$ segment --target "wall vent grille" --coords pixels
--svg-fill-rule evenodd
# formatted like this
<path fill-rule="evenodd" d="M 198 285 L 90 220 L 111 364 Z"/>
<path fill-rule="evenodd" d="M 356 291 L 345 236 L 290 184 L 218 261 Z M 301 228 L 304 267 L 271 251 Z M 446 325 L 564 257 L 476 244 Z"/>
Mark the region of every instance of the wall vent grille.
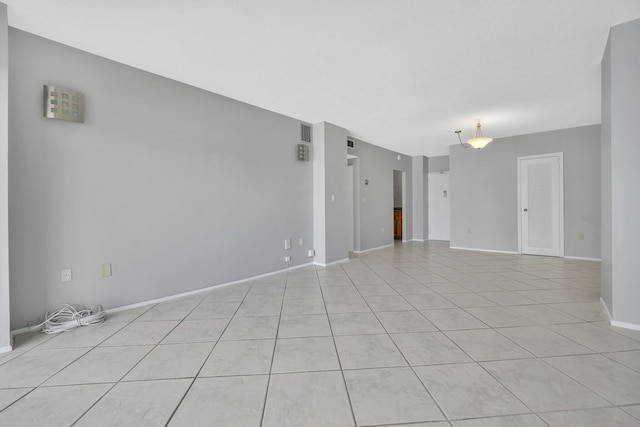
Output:
<path fill-rule="evenodd" d="M 352 140 L 347 140 L 347 147 L 350 148 L 354 148 L 354 141 Z"/>
<path fill-rule="evenodd" d="M 311 143 L 311 127 L 307 125 L 303 124 L 301 124 L 301 141 L 304 142 Z"/>

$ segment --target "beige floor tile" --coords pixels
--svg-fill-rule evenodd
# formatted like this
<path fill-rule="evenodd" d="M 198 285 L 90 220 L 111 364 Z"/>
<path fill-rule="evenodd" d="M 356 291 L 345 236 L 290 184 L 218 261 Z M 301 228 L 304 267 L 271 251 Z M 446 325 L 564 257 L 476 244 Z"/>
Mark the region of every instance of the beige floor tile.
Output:
<path fill-rule="evenodd" d="M 331 314 L 329 316 L 332 330 L 334 336 L 347 335 L 378 334 L 384 334 L 385 330 L 374 314 L 370 312 L 365 313 L 353 313 Z"/>
<path fill-rule="evenodd" d="M 487 307 L 496 306 L 497 304 L 489 299 L 485 298 L 478 293 L 470 293 L 468 292 L 466 293 L 440 294 L 444 297 L 458 306 L 462 308 L 473 307 Z"/>
<path fill-rule="evenodd" d="M 640 341 L 636 341 L 613 332 L 588 323 L 579 323 L 577 324 L 566 324 L 549 326 L 549 328 L 584 346 L 589 348 L 597 352 L 610 352 L 632 350 L 640 350 Z"/>
<path fill-rule="evenodd" d="M 442 309 L 449 308 L 456 308 L 458 307 L 447 299 L 435 293 L 430 294 L 405 295 L 405 298 L 410 304 L 414 306 L 416 310 Z"/>
<path fill-rule="evenodd" d="M 603 354 L 603 355 L 624 365 L 640 373 L 640 349 L 635 351 L 630 351 L 611 353 L 607 353 Z"/>
<path fill-rule="evenodd" d="M 376 313 L 377 318 L 382 324 L 388 333 L 398 333 L 419 332 L 436 331 L 437 329 L 434 325 L 425 318 L 422 314 L 417 311 L 401 311 L 397 312 L 382 312 Z"/>
<path fill-rule="evenodd" d="M 15 388 L 11 389 L 0 389 L 0 412 L 5 408 L 13 403 L 32 390 L 32 388 Z"/>
<path fill-rule="evenodd" d="M 183 320 L 198 304 L 198 302 L 192 301 L 172 301 L 168 302 L 164 302 L 156 305 L 137 318 L 136 321 L 152 321 Z"/>
<path fill-rule="evenodd" d="M 606 406 L 610 404 L 599 396 L 541 360 L 537 359 L 485 362 L 481 364 L 486 369 L 530 408 L 535 411 L 547 411 L 577 409 Z"/>
<path fill-rule="evenodd" d="M 296 427 L 301 426 L 346 427 L 355 425 L 349 403 L 342 374 L 338 372 L 314 372 L 310 373 L 277 374 L 271 377 L 266 403 L 262 427 Z"/>
<path fill-rule="evenodd" d="M 509 307 L 476 307 L 467 309 L 465 310 L 482 321 L 486 324 L 494 328 L 501 327 L 526 326 L 534 324 L 534 322 L 527 318 L 518 314 L 510 309 Z"/>
<path fill-rule="evenodd" d="M 240 302 L 223 302 L 219 303 L 203 302 L 194 309 L 184 320 L 199 320 L 216 319 L 220 318 L 224 319 L 228 319 L 232 317 L 240 306 Z"/>
<path fill-rule="evenodd" d="M 218 425 L 228 427 L 259 427 L 263 410 L 268 376 L 242 376 L 238 377 L 204 378 L 197 378 L 180 405 L 168 426 L 175 427 L 182 426 L 186 427 Z"/>
<path fill-rule="evenodd" d="M 331 336 L 331 330 L 328 318 L 326 314 L 320 314 L 316 315 L 305 315 L 283 316 L 281 317 L 278 335 L 279 338 L 314 337 L 315 336 Z"/>
<path fill-rule="evenodd" d="M 229 319 L 206 319 L 204 320 L 184 320 L 162 340 L 162 344 L 198 342 L 214 342 L 218 340 L 229 322 Z"/>
<path fill-rule="evenodd" d="M 237 340 L 260 339 L 270 339 L 276 337 L 279 321 L 279 317 L 248 317 L 244 318 L 233 318 L 227 327 L 220 340 Z"/>
<path fill-rule="evenodd" d="M 393 296 L 399 294 L 392 287 L 386 284 L 380 285 L 358 285 L 357 288 L 360 293 L 363 297 L 372 296 Z"/>
<path fill-rule="evenodd" d="M 283 373 L 313 371 L 340 370 L 340 368 L 333 339 L 330 337 L 312 337 L 308 338 L 299 338 L 277 339 L 272 369 L 272 373 Z"/>
<path fill-rule="evenodd" d="M 116 346 L 139 345 L 153 345 L 158 343 L 173 329 L 178 325 L 179 321 L 136 321 L 129 324 L 100 344 L 103 346 Z"/>
<path fill-rule="evenodd" d="M 476 330 L 449 331 L 445 334 L 460 347 L 465 352 L 476 361 L 483 361 L 512 359 L 531 358 L 535 356 L 509 339 L 493 330 L 487 329 L 480 329 Z"/>
<path fill-rule="evenodd" d="M 406 366 L 407 364 L 404 358 L 387 334 L 381 335 L 365 335 L 343 336 L 335 337 L 335 341 L 342 368 L 347 369 Z"/>
<path fill-rule="evenodd" d="M 326 301 L 326 307 L 327 313 L 331 314 L 344 313 L 356 313 L 371 312 L 370 308 L 362 297 L 358 297 L 356 298 L 349 298 L 341 300 L 334 300 Z"/>
<path fill-rule="evenodd" d="M 240 306 L 234 318 L 243 317 L 261 317 L 278 316 L 281 314 L 282 302 L 282 298 L 278 299 L 273 299 L 249 301 L 245 300 Z"/>
<path fill-rule="evenodd" d="M 213 348 L 214 343 L 189 343 L 187 344 L 169 344 L 157 346 L 125 376 L 124 381 L 130 381 L 195 377 Z"/>
<path fill-rule="evenodd" d="M 582 322 L 582 320 L 552 308 L 546 305 L 539 304 L 535 305 L 509 306 L 510 310 L 533 321 L 534 324 L 545 325 L 565 323 L 577 323 Z"/>
<path fill-rule="evenodd" d="M 471 362 L 471 360 L 462 350 L 441 332 L 423 332 L 421 333 L 414 333 L 392 334 L 392 338 L 408 361 L 413 366 L 438 364 Z"/>
<path fill-rule="evenodd" d="M 386 368 L 382 369 L 371 369 L 351 371 L 344 371 L 345 378 L 356 419 L 359 425 L 370 425 L 404 423 L 439 420 L 443 420 L 444 416 L 419 380 L 410 368 Z"/>
<path fill-rule="evenodd" d="M 481 418 L 457 421 L 453 422 L 453 427 L 547 427 L 549 426 L 536 415 L 532 414 L 528 414 L 526 415 L 516 415 L 499 417 Z"/>
<path fill-rule="evenodd" d="M 120 380 L 143 358 L 153 349 L 153 346 L 128 346 L 126 347 L 96 347 L 46 381 L 44 385 L 62 385 L 96 383 L 114 383 Z"/>
<path fill-rule="evenodd" d="M 218 342 L 203 367 L 199 375 L 204 376 L 249 375 L 262 374 L 268 374 L 270 370 L 273 355 L 275 340 L 272 339 L 268 340 L 226 341 Z"/>
<path fill-rule="evenodd" d="M 282 311 L 282 315 L 301 315 L 322 314 L 326 314 L 326 310 L 324 300 L 321 298 L 317 298 L 313 299 L 293 300 L 285 300 L 283 306 Z"/>
<path fill-rule="evenodd" d="M 32 387 L 37 386 L 80 357 L 90 349 L 87 348 L 71 348 L 67 349 L 45 349 L 41 350 L 35 349 L 25 353 L 14 359 L 0 366 L 0 388 L 11 388 Z"/>
<path fill-rule="evenodd" d="M 369 296 L 364 298 L 373 312 L 383 312 L 406 311 L 411 311 L 415 310 L 413 306 L 406 301 L 402 296 L 397 295 L 393 296 Z"/>
<path fill-rule="evenodd" d="M 458 364 L 454 365 L 422 366 L 414 369 L 431 394 L 443 410 L 449 419 L 459 419 L 473 417 L 483 417 L 526 413 L 530 411 L 508 390 L 493 378 L 477 364 Z"/>
<path fill-rule="evenodd" d="M 620 408 L 623 410 L 637 419 L 640 420 L 640 405 L 634 405 L 630 406 L 626 406 Z"/>
<path fill-rule="evenodd" d="M 76 426 L 83 427 L 91 427 L 99 425 L 112 426 L 146 426 L 153 427 L 166 424 L 183 397 L 191 383 L 192 379 L 175 379 L 173 380 L 163 380 L 128 382 L 122 382 L 117 384 L 77 422 Z"/>
<path fill-rule="evenodd" d="M 580 356 L 570 356 L 546 358 L 546 361 L 578 382 L 616 405 L 635 404 L 640 404 L 640 374 L 601 355 L 584 355 Z"/>
<path fill-rule="evenodd" d="M 600 427 L 604 426 L 611 427 L 636 427 L 640 425 L 639 421 L 618 408 L 598 408 L 596 409 L 580 410 L 545 413 L 540 415 L 551 427 L 572 427 L 576 426 L 585 427 Z"/>
<path fill-rule="evenodd" d="M 585 354 L 593 353 L 593 351 L 547 328 L 539 326 L 529 326 L 527 327 L 503 328 L 498 329 L 499 333 L 507 337 L 535 355 L 540 357 L 568 355 Z"/>
<path fill-rule="evenodd" d="M 112 384 L 93 384 L 91 385 L 84 385 L 49 387 L 44 387 L 36 389 L 0 413 L 0 425 L 7 426 L 58 426 L 63 427 L 70 426 L 111 388 Z"/>
<path fill-rule="evenodd" d="M 453 309 L 423 310 L 420 312 L 437 327 L 441 330 L 458 330 L 473 329 L 488 328 L 488 326 L 464 310 L 457 308 Z"/>

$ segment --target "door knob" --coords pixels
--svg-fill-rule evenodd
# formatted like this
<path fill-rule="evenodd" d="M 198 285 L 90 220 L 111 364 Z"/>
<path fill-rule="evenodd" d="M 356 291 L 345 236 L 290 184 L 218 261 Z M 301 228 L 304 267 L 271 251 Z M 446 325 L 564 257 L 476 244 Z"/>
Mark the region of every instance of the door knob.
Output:
<path fill-rule="evenodd" d="M 528 209 L 526 208 L 522 209 L 525 211 L 523 212 L 528 212 Z"/>

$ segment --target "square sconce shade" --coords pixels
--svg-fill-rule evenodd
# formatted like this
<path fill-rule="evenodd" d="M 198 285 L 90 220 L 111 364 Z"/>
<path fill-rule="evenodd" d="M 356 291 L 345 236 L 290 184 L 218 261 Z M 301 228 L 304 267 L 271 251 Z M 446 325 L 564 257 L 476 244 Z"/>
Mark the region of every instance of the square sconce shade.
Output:
<path fill-rule="evenodd" d="M 84 123 L 84 94 L 70 89 L 49 85 L 44 85 L 44 116 L 48 118 Z"/>

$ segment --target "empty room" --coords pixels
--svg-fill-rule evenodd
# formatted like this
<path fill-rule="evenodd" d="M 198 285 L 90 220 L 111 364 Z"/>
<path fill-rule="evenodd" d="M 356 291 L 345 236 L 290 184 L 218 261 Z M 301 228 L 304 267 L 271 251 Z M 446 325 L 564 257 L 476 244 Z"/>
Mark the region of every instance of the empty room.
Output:
<path fill-rule="evenodd" d="M 0 425 L 4 426 L 475 427 L 640 426 L 640 190 L 640 144 L 640 2 L 636 0 L 490 0 L 485 2 L 432 0 L 295 0 L 92 1 L 0 0 Z"/>

